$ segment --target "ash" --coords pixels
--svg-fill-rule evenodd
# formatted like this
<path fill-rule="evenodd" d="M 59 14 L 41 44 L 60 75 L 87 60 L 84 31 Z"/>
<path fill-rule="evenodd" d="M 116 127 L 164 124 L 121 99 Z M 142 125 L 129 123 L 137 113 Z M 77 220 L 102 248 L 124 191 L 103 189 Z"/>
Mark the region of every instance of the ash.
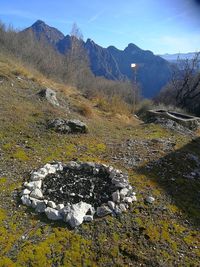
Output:
<path fill-rule="evenodd" d="M 64 167 L 62 171 L 59 171 L 54 174 L 48 174 L 43 181 L 43 191 L 44 197 L 48 200 L 54 201 L 56 203 L 62 203 L 65 205 L 78 203 L 79 201 L 83 201 L 89 203 L 95 208 L 106 202 L 112 198 L 112 194 L 115 189 L 115 187 L 112 183 L 108 173 L 100 169 L 98 173 L 94 174 L 93 171 L 80 170 L 74 169 L 74 170 Z"/>

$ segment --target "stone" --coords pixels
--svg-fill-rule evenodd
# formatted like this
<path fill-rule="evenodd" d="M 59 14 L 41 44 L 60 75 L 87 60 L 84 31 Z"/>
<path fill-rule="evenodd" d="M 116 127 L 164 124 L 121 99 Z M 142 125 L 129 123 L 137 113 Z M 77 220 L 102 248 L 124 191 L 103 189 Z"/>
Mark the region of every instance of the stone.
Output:
<path fill-rule="evenodd" d="M 49 88 L 47 88 L 42 90 L 37 94 L 41 97 L 44 98 L 50 103 L 55 106 L 59 106 L 59 103 L 56 96 L 56 92 L 53 90 Z"/>
<path fill-rule="evenodd" d="M 97 209 L 96 213 L 98 217 L 103 217 L 112 213 L 112 211 L 108 206 L 102 205 L 103 206 L 97 207 Z"/>
<path fill-rule="evenodd" d="M 62 217 L 58 210 L 54 209 L 50 207 L 47 207 L 45 210 L 45 214 L 47 215 L 48 219 L 56 221 L 54 220 L 61 220 L 62 218 Z"/>
<path fill-rule="evenodd" d="M 85 215 L 83 219 L 83 221 L 89 222 L 93 221 L 93 216 L 91 215 Z"/>
<path fill-rule="evenodd" d="M 71 132 L 77 133 L 75 132 L 83 133 L 87 133 L 88 131 L 87 125 L 84 123 L 78 120 L 77 120 L 73 119 L 75 120 L 68 120 L 67 123 L 71 130 Z"/>
<path fill-rule="evenodd" d="M 115 209 L 115 203 L 112 201 L 108 201 L 107 204 L 110 209 L 113 210 Z"/>
<path fill-rule="evenodd" d="M 28 195 L 32 192 L 26 188 L 27 189 L 25 189 L 22 191 L 22 195 Z"/>
<path fill-rule="evenodd" d="M 55 202 L 51 201 L 48 201 L 47 206 L 48 206 L 55 209 L 57 205 L 56 206 Z"/>
<path fill-rule="evenodd" d="M 125 197 L 123 200 L 124 202 L 130 204 L 133 202 L 137 201 L 137 199 L 135 195 L 131 195 L 133 196 Z"/>
<path fill-rule="evenodd" d="M 59 210 L 60 210 L 64 208 L 64 204 L 59 204 L 55 207 Z"/>
<path fill-rule="evenodd" d="M 145 201 L 150 204 L 152 204 L 155 200 L 155 198 L 151 196 L 149 196 L 145 198 Z"/>
<path fill-rule="evenodd" d="M 36 181 L 44 179 L 45 177 L 48 173 L 47 169 L 43 167 L 44 168 L 41 168 L 37 171 L 36 171 L 31 174 L 31 179 L 32 181 Z"/>
<path fill-rule="evenodd" d="M 48 126 L 50 128 L 56 129 L 55 130 L 55 131 L 63 133 L 86 133 L 88 132 L 88 128 L 86 124 L 78 120 L 67 120 L 59 118 L 49 121 Z"/>
<path fill-rule="evenodd" d="M 36 212 L 41 213 L 45 211 L 46 207 L 46 205 L 44 201 L 42 200 L 35 199 L 31 198 L 32 202 L 32 207 L 35 208 Z"/>
<path fill-rule="evenodd" d="M 32 205 L 31 201 L 29 197 L 29 195 L 23 195 L 21 198 L 23 205 L 30 206 Z"/>
<path fill-rule="evenodd" d="M 120 196 L 123 201 L 123 199 L 126 195 L 127 196 L 130 190 L 128 188 L 124 188 L 120 190 Z"/>
<path fill-rule="evenodd" d="M 31 192 L 30 197 L 38 199 L 43 199 L 43 194 L 41 190 L 37 188 L 35 189 Z"/>
<path fill-rule="evenodd" d="M 113 202 L 118 203 L 120 202 L 120 194 L 118 189 L 117 191 L 112 194 L 112 198 Z"/>
<path fill-rule="evenodd" d="M 24 186 L 28 188 L 30 190 L 36 189 L 37 188 L 41 189 L 42 183 L 42 181 L 40 180 L 36 181 L 33 181 L 28 183 L 24 183 Z"/>
<path fill-rule="evenodd" d="M 48 163 L 49 164 L 45 164 L 44 167 L 46 170 L 48 174 L 54 174 L 57 170 L 56 166 Z"/>
<path fill-rule="evenodd" d="M 70 210 L 66 217 L 65 216 L 65 220 L 73 229 L 81 224 L 82 224 L 84 216 L 85 216 L 88 211 L 92 206 L 89 204 L 81 201 L 81 202 L 72 205 Z"/>
<path fill-rule="evenodd" d="M 122 203 L 121 204 L 120 202 L 119 207 L 122 212 L 125 212 L 127 210 L 125 205 Z"/>

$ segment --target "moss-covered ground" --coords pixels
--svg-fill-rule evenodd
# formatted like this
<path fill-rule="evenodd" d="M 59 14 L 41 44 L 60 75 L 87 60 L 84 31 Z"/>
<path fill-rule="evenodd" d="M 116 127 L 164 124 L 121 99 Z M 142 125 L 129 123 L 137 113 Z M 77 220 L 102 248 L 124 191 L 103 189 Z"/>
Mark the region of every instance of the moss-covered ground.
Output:
<path fill-rule="evenodd" d="M 66 87 L 47 80 L 39 76 L 33 76 L 23 68 L 16 66 L 0 56 L 0 195 L 0 266 L 29 266 L 33 267 L 60 266 L 200 266 L 200 237 L 199 233 L 200 211 L 200 178 L 190 179 L 185 177 L 185 174 L 192 172 L 195 166 L 194 162 L 188 158 L 189 153 L 200 157 L 200 142 L 197 135 L 192 137 L 167 130 L 157 125 L 144 125 L 138 120 L 125 115 L 109 114 L 95 108 L 95 103 L 86 99 L 75 89 Z M 29 178 L 30 171 L 56 159 L 65 162 L 70 160 L 95 161 L 106 163 L 129 172 L 130 181 L 137 193 L 138 201 L 132 205 L 130 210 L 117 217 L 110 216 L 95 220 L 91 223 L 82 224 L 78 229 L 70 230 L 64 223 L 48 221 L 45 216 L 36 214 L 32 209 L 22 206 L 18 197 L 18 193 L 23 182 Z M 172 150 L 166 152 L 156 146 L 154 153 L 144 146 L 137 148 L 137 153 L 143 160 L 138 167 L 127 166 L 119 156 L 129 149 L 127 145 L 120 147 L 128 140 L 172 139 L 175 144 Z M 86 122 L 89 128 L 88 134 L 80 135 L 62 135 L 46 128 L 46 120 L 60 116 L 67 118 L 78 118 Z M 62 104 L 62 108 L 52 106 L 45 101 L 41 101 L 36 93 L 46 85 L 58 91 L 58 99 Z M 155 197 L 156 201 L 151 205 L 145 203 L 144 199 L 148 194 Z M 91 111 L 88 117 L 78 111 L 79 106 Z M 135 152 L 133 147 L 128 156 Z"/>

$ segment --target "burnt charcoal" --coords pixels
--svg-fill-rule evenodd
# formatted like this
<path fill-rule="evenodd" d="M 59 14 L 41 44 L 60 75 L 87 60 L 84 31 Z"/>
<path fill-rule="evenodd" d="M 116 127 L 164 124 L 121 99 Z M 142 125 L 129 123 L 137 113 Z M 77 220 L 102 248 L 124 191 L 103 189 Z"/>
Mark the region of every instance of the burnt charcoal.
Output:
<path fill-rule="evenodd" d="M 111 182 L 111 179 L 109 178 L 109 174 L 102 169 L 99 170 L 98 174 L 94 174 L 90 168 L 83 170 L 71 169 L 64 167 L 63 171 L 59 171 L 54 174 L 48 174 L 43 181 L 43 192 L 45 199 L 53 201 L 56 203 L 63 203 L 65 206 L 68 203 L 73 204 L 84 201 L 90 204 L 95 208 L 106 202 L 112 198 L 112 193 L 114 192 L 115 188 Z"/>

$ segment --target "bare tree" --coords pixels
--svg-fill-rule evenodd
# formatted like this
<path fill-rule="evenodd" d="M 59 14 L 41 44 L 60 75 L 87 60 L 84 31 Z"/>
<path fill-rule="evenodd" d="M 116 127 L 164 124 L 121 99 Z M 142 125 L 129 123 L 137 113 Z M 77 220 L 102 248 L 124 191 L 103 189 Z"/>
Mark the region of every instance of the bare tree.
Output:
<path fill-rule="evenodd" d="M 200 114 L 200 52 L 196 52 L 193 59 L 182 59 L 178 56 L 177 64 L 173 66 L 172 76 L 171 80 L 167 86 L 165 86 L 156 99 L 156 102 L 161 102 L 165 104 L 172 104 L 176 106 L 187 110 L 193 113 Z"/>
<path fill-rule="evenodd" d="M 176 101 L 177 105 L 183 108 L 187 106 L 187 101 L 190 100 L 194 99 L 200 95 L 199 84 L 200 86 L 200 76 L 197 72 L 199 66 L 199 62 L 200 52 L 197 52 L 192 60 L 186 59 L 181 61 L 179 57 L 178 60 L 178 69 L 173 73 L 172 80 L 172 84 L 176 92 Z"/>

